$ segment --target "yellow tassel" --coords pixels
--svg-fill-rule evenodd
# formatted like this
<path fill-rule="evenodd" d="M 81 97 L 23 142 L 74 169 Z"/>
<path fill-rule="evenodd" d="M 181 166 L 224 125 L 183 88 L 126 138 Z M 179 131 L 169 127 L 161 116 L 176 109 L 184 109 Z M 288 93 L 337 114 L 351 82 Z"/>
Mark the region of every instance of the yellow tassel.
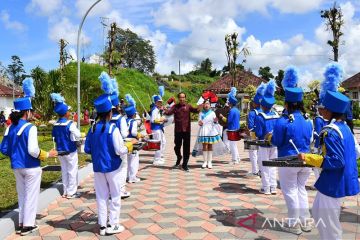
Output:
<path fill-rule="evenodd" d="M 133 150 L 133 144 L 130 142 L 125 142 L 124 145 L 128 148 L 128 152 L 131 153 Z"/>
<path fill-rule="evenodd" d="M 47 159 L 48 157 L 48 153 L 46 151 L 42 150 L 41 149 L 38 157 L 39 160 L 43 161 Z"/>

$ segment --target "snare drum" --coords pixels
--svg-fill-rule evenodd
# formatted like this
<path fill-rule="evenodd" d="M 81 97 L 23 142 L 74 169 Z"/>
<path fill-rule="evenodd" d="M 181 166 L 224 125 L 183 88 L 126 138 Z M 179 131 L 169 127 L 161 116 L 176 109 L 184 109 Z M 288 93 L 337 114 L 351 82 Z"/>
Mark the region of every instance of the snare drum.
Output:
<path fill-rule="evenodd" d="M 246 139 L 244 142 L 244 149 L 247 150 L 258 150 L 259 148 L 259 146 L 255 145 L 250 145 L 248 141 Z"/>
<path fill-rule="evenodd" d="M 230 141 L 239 141 L 241 139 L 240 132 L 239 130 L 227 130 L 227 134 L 229 142 Z"/>
<path fill-rule="evenodd" d="M 147 141 L 146 139 L 146 143 L 147 143 L 143 148 L 143 150 L 148 151 L 155 151 L 160 150 L 161 145 L 161 141 L 159 140 L 148 139 Z"/>

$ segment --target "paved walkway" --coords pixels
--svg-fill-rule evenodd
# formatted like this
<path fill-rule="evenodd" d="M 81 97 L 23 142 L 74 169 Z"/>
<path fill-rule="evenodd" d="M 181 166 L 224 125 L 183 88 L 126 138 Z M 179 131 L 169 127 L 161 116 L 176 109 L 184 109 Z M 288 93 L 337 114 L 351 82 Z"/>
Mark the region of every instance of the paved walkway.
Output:
<path fill-rule="evenodd" d="M 235 166 L 229 165 L 230 155 L 214 158 L 214 169 L 201 169 L 201 158 L 190 158 L 191 171 L 189 173 L 171 168 L 175 160 L 175 155 L 173 149 L 173 130 L 171 126 L 166 129 L 167 141 L 166 162 L 165 166 L 155 166 L 151 165 L 153 154 L 149 152 L 140 152 L 141 168 L 139 175 L 143 180 L 139 183 L 127 185 L 132 194 L 131 197 L 122 201 L 121 221 L 127 230 L 117 235 L 102 237 L 98 235 L 96 207 L 92 175 L 82 182 L 80 188 L 81 198 L 69 200 L 61 198 L 54 202 L 38 217 L 39 231 L 35 232 L 30 236 L 23 237 L 23 239 L 115 239 L 208 239 L 318 239 L 318 233 L 315 228 L 312 232 L 297 236 L 283 232 L 279 228 L 279 222 L 286 217 L 286 207 L 280 189 L 277 195 L 267 196 L 259 194 L 260 178 L 247 178 L 246 174 L 250 169 L 247 151 L 243 151 L 243 143 L 239 143 L 242 160 L 240 164 Z M 345 198 L 341 219 L 344 231 L 343 239 L 360 239 L 360 229 L 359 204 L 358 197 Z M 309 189 L 308 193 L 311 207 L 316 191 Z M 309 187 L 314 181 L 313 174 L 308 183 Z M 9 239 L 21 238 L 14 234 Z M 239 226 L 239 220 L 245 227 Z"/>

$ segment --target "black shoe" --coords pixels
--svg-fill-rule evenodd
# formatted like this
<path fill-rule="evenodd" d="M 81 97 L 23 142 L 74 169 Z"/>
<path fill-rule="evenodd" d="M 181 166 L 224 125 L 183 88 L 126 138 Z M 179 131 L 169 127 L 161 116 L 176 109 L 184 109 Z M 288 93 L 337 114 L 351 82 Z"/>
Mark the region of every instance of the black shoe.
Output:
<path fill-rule="evenodd" d="M 23 228 L 22 224 L 21 226 L 19 225 L 15 230 L 16 235 L 17 234 L 21 234 L 21 232 Z"/>
<path fill-rule="evenodd" d="M 38 226 L 36 224 L 35 226 L 29 227 L 23 227 L 21 231 L 20 235 L 23 236 L 27 235 L 37 230 L 38 230 Z"/>
<path fill-rule="evenodd" d="M 186 166 L 184 167 L 183 165 L 182 169 L 187 172 L 189 172 L 190 171 L 188 167 Z"/>

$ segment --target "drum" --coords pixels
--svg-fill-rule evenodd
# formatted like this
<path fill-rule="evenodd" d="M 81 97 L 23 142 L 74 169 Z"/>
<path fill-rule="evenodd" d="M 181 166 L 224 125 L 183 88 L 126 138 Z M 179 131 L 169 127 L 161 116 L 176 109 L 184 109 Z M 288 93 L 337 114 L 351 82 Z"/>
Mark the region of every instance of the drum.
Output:
<path fill-rule="evenodd" d="M 262 165 L 268 167 L 308 167 L 313 168 L 313 166 L 306 164 L 299 160 L 297 156 L 288 156 L 284 157 L 280 157 L 269 161 L 262 161 Z"/>
<path fill-rule="evenodd" d="M 251 145 L 249 140 L 244 140 L 244 149 L 247 150 L 258 150 L 259 148 L 259 146 L 257 145 Z"/>
<path fill-rule="evenodd" d="M 227 134 L 229 142 L 230 141 L 239 141 L 241 139 L 240 132 L 239 130 L 227 130 Z"/>
<path fill-rule="evenodd" d="M 155 151 L 160 150 L 161 145 L 161 141 L 159 140 L 148 139 L 147 141 L 146 139 L 146 143 L 147 143 L 143 148 L 143 150 L 148 151 Z"/>

